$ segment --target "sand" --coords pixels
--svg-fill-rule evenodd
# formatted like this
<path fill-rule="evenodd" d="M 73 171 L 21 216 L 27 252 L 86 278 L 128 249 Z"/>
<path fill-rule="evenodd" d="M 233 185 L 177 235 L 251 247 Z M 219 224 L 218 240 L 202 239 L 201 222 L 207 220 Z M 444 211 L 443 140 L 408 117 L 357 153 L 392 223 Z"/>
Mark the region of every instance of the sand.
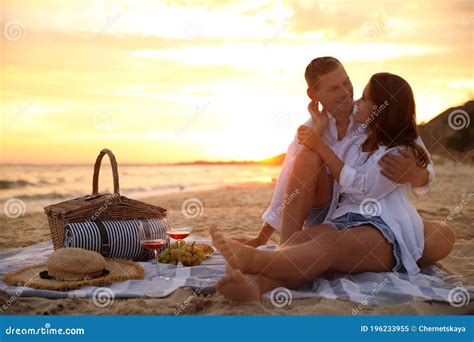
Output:
<path fill-rule="evenodd" d="M 97 308 L 90 299 L 76 298 L 52 300 L 41 298 L 30 298 L 20 297 L 2 314 L 28 315 L 173 315 L 178 307 L 184 306 L 180 314 L 199 315 L 352 315 L 352 310 L 359 304 L 348 301 L 324 299 L 314 299 L 294 300 L 291 305 L 283 308 L 275 308 L 268 302 L 258 303 L 254 302 L 248 303 L 232 301 L 216 293 L 205 297 L 196 295 L 189 289 L 181 289 L 165 299 L 116 299 L 113 304 L 105 308 Z M 226 233 L 233 236 L 256 233 L 261 225 L 260 217 L 270 202 L 275 184 L 245 184 L 225 187 L 215 190 L 181 193 L 145 199 L 146 202 L 159 205 L 169 209 L 170 223 L 174 225 L 191 225 L 195 228 L 193 234 L 208 238 L 208 225 L 215 223 Z M 437 178 L 430 192 L 426 197 L 414 201 L 423 219 L 440 220 L 455 212 L 450 224 L 457 232 L 457 241 L 454 249 L 448 257 L 440 262 L 438 266 L 461 276 L 463 285 L 474 285 L 474 234 L 472 225 L 474 217 L 473 201 L 467 200 L 469 193 L 474 193 L 474 166 L 449 162 L 436 166 Z M 0 215 L 0 251 L 5 251 L 11 248 L 27 246 L 35 243 L 50 240 L 50 234 L 46 216 L 42 213 L 27 214 L 14 220 Z M 399 315 L 445 315 L 474 314 L 474 302 L 460 308 L 455 308 L 446 303 L 426 302 L 417 301 L 399 305 L 366 307 L 358 314 Z M 184 217 L 181 212 L 181 205 L 186 198 L 197 198 L 205 205 L 201 216 L 191 220 Z M 0 306 L 11 297 L 5 293 L 0 293 Z M 279 241 L 276 233 L 273 238 L 273 242 Z"/>

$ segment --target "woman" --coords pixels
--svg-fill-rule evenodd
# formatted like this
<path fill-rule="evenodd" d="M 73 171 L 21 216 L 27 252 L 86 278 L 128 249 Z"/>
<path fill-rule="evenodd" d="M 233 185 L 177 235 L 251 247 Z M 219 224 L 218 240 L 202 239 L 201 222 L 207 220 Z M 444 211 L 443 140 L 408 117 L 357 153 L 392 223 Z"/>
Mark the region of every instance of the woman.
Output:
<path fill-rule="evenodd" d="M 364 91 L 355 120 L 361 123 L 368 123 L 366 131 L 333 147 L 336 153 L 318 136 L 322 130 L 317 131 L 309 128 L 300 128 L 299 141 L 320 155 L 336 181 L 333 199 L 325 224 L 304 231 L 304 238 L 297 237 L 274 251 L 258 250 L 223 236 L 214 227 L 210 230 L 215 244 L 229 264 L 228 274 L 217 283 L 217 290 L 227 297 L 243 300 L 257 300 L 264 293 L 278 286 L 295 287 L 311 280 L 330 270 L 346 273 L 399 271 L 403 270 L 411 274 L 419 272 L 417 261 L 421 258 L 424 247 L 423 223 L 409 199 L 409 185 L 394 183 L 380 174 L 378 162 L 387 153 L 395 153 L 402 147 L 412 149 L 420 166 L 426 166 L 430 161 L 426 151 L 415 142 L 418 137 L 416 124 L 414 96 L 409 84 L 399 76 L 387 73 L 380 73 L 372 76 Z"/>

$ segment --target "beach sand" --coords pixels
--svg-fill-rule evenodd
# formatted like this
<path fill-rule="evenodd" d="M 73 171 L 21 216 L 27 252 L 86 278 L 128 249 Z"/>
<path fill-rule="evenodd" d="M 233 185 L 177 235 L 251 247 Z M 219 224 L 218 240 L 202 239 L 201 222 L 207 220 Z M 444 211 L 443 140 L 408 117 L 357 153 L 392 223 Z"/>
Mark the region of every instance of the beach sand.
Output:
<path fill-rule="evenodd" d="M 41 298 L 30 298 L 20 297 L 3 314 L 16 315 L 173 315 L 183 303 L 187 303 L 180 314 L 199 315 L 351 315 L 353 310 L 358 304 L 353 302 L 320 298 L 299 300 L 294 300 L 289 307 L 275 308 L 269 302 L 257 303 L 246 303 L 229 300 L 218 294 L 197 297 L 190 289 L 180 289 L 169 297 L 162 299 L 116 299 L 112 305 L 105 308 L 95 307 L 91 299 L 77 298 L 52 300 Z M 215 190 L 181 193 L 145 199 L 147 202 L 165 207 L 170 211 L 169 220 L 172 225 L 191 225 L 195 228 L 192 234 L 209 238 L 208 228 L 211 224 L 215 224 L 228 235 L 255 234 L 261 226 L 260 216 L 270 203 L 275 184 L 247 184 L 225 187 Z M 474 233 L 472 225 L 474 217 L 473 202 L 470 193 L 474 193 L 473 166 L 447 162 L 436 166 L 437 177 L 428 195 L 414 201 L 423 219 L 441 220 L 451 214 L 452 218 L 450 224 L 457 232 L 457 242 L 451 254 L 438 265 L 444 269 L 462 276 L 462 284 L 474 286 Z M 50 233 L 45 213 L 28 213 L 19 218 L 12 219 L 0 215 L 0 251 L 50 240 Z M 446 303 L 426 302 L 417 301 L 398 305 L 382 306 L 366 306 L 358 314 L 399 315 L 439 315 L 474 314 L 474 302 L 460 308 L 455 308 Z M 196 198 L 203 202 L 204 208 L 201 216 L 191 220 L 182 215 L 181 208 L 183 201 L 189 198 Z M 11 297 L 0 292 L 0 305 Z M 279 236 L 274 233 L 273 242 L 278 242 Z"/>

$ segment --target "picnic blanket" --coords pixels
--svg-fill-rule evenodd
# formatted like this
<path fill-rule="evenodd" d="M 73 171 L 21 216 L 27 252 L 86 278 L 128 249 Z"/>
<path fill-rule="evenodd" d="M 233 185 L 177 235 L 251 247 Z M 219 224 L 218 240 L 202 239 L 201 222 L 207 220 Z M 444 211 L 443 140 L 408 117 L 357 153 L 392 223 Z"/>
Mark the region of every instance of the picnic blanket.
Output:
<path fill-rule="evenodd" d="M 316 297 L 334 298 L 348 300 L 366 305 L 379 305 L 383 303 L 389 303 L 398 304 L 415 300 L 448 302 L 452 305 L 465 305 L 474 298 L 474 287 L 463 285 L 462 280 L 455 275 L 446 273 L 433 265 L 422 269 L 421 273 L 414 275 L 391 272 L 375 273 L 369 272 L 351 275 L 345 275 L 331 279 L 322 277 L 314 280 L 310 286 L 293 290 L 278 288 L 265 294 L 264 297 L 276 303 L 281 303 L 288 299 L 298 299 Z M 202 294 L 214 293 L 217 280 L 225 273 L 225 259 L 217 252 L 199 266 L 178 268 L 174 265 L 160 264 L 160 273 L 172 279 L 166 280 L 154 278 L 155 272 L 155 266 L 154 261 L 140 262 L 145 270 L 145 279 L 116 282 L 105 288 L 88 286 L 67 292 L 35 289 L 21 286 L 10 286 L 0 281 L 0 288 L 13 296 L 29 296 L 51 298 L 80 297 L 94 297 L 98 291 L 107 289 L 116 298 L 151 297 L 161 298 L 168 296 L 180 288 L 188 287 Z M 15 249 L 4 253 L 0 253 L 0 274 L 1 280 L 6 272 L 10 272 L 27 265 L 44 262 L 53 249 L 51 242 L 43 242 L 24 248 Z M 186 240 L 203 242 L 211 244 L 208 240 L 193 237 Z M 268 245 L 261 248 L 268 249 L 275 249 L 275 245 Z"/>

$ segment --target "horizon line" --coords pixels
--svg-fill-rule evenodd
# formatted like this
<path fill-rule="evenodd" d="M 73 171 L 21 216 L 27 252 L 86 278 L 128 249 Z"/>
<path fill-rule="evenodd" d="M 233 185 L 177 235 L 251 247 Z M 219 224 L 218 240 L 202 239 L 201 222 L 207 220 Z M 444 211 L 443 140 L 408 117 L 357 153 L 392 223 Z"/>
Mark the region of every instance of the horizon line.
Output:
<path fill-rule="evenodd" d="M 259 160 L 240 160 L 218 161 L 199 160 L 186 162 L 174 162 L 166 163 L 168 162 L 145 163 L 129 163 L 125 162 L 118 165 L 120 166 L 164 166 L 197 165 L 202 164 L 211 165 L 234 164 L 252 164 L 256 163 L 261 164 L 265 164 L 267 160 L 270 160 L 281 155 L 281 154 L 272 157 Z M 95 161 L 90 163 L 9 163 L 1 163 L 0 161 L 0 166 L 90 166 L 95 164 Z"/>

